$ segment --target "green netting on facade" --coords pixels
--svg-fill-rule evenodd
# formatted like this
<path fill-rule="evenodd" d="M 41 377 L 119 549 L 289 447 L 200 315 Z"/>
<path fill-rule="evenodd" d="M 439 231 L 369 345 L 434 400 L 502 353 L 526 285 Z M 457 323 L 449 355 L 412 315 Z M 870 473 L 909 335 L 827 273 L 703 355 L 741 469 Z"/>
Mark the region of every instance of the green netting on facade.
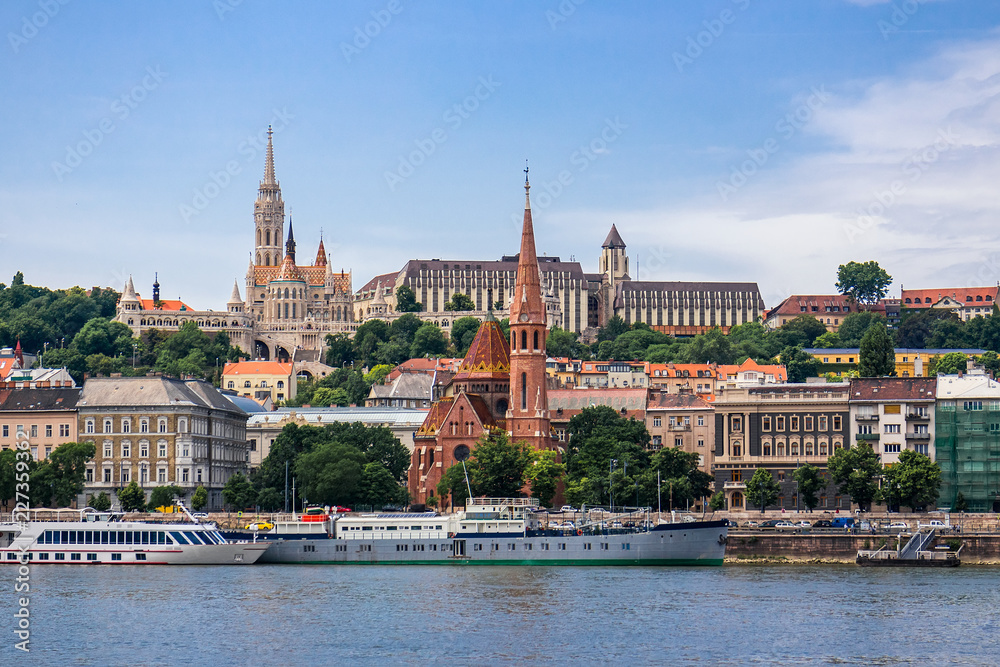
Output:
<path fill-rule="evenodd" d="M 954 508 L 956 498 L 959 493 L 963 495 L 969 510 L 975 512 L 1000 511 L 1000 400 L 970 400 L 966 401 L 939 401 L 936 411 L 935 440 L 936 460 L 942 471 L 942 484 L 938 506 Z"/>

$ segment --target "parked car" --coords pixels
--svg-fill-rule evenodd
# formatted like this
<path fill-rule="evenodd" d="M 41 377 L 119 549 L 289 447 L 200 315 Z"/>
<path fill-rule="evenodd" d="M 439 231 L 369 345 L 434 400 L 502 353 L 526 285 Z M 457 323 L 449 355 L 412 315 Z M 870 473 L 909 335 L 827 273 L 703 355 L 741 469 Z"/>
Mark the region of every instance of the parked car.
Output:
<path fill-rule="evenodd" d="M 563 505 L 560 509 L 561 512 L 576 512 L 576 508 L 572 506 L 567 505 Z"/>
<path fill-rule="evenodd" d="M 260 531 L 272 530 L 274 527 L 272 523 L 264 521 L 261 522 L 253 523 L 247 525 L 245 530 Z"/>
<path fill-rule="evenodd" d="M 763 528 L 776 528 L 777 524 L 782 522 L 781 520 L 774 519 L 761 522 L 758 527 Z"/>
<path fill-rule="evenodd" d="M 832 527 L 836 528 L 853 527 L 855 523 L 855 519 L 852 517 L 838 517 L 832 520 Z"/>
<path fill-rule="evenodd" d="M 775 530 L 792 530 L 796 529 L 800 527 L 795 523 L 788 521 L 782 521 L 778 522 L 775 526 Z"/>
<path fill-rule="evenodd" d="M 941 521 L 941 520 L 934 519 L 924 523 L 918 523 L 918 529 L 932 529 L 944 532 L 952 530 L 952 526 Z"/>
<path fill-rule="evenodd" d="M 750 528 L 757 527 L 759 526 L 759 522 L 752 520 L 748 520 L 744 522 L 743 522 L 742 526 Z"/>
<path fill-rule="evenodd" d="M 350 512 L 352 511 L 349 507 L 335 506 L 334 511 L 338 513 L 343 513 Z"/>
<path fill-rule="evenodd" d="M 804 528 L 808 528 L 812 526 L 811 522 L 807 520 L 801 520 L 795 524 L 799 527 Z"/>
<path fill-rule="evenodd" d="M 907 523 L 899 521 L 895 522 L 891 522 L 886 528 L 888 531 L 893 532 L 899 531 L 900 532 L 909 532 L 909 527 Z"/>
<path fill-rule="evenodd" d="M 813 522 L 812 527 L 815 528 L 829 528 L 833 527 L 831 520 L 821 519 Z"/>

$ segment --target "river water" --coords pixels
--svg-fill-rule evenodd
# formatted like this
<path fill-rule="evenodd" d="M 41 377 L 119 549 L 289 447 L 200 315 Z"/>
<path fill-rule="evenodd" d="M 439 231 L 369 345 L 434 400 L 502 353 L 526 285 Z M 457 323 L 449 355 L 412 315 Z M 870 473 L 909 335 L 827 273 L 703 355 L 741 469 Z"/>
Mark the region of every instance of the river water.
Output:
<path fill-rule="evenodd" d="M 0 665 L 221 665 L 444 664 L 551 663 L 658 664 L 1000 664 L 1000 569 L 965 567 L 956 570 L 864 569 L 855 566 L 733 565 L 711 568 L 649 568 L 393 566 L 274 566 L 242 567 L 130 567 L 34 566 L 30 572 L 31 653 L 14 650 L 14 567 L 0 568 Z"/>

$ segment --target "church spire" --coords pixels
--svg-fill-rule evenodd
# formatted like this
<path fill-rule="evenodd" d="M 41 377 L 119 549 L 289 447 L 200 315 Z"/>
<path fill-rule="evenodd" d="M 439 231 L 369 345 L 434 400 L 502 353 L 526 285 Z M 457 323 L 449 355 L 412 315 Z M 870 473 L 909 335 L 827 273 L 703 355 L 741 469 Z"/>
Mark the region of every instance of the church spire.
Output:
<path fill-rule="evenodd" d="M 315 266 L 327 266 L 327 257 L 325 249 L 324 242 L 321 230 L 321 236 L 315 262 Z"/>
<path fill-rule="evenodd" d="M 511 304 L 511 321 L 545 323 L 545 313 L 541 295 L 540 275 L 534 240 L 532 216 L 530 206 L 530 184 L 528 180 L 528 167 L 524 170 L 526 175 L 525 186 L 526 198 L 521 242 L 515 286 L 514 298 Z"/>
<path fill-rule="evenodd" d="M 289 220 L 288 237 L 285 246 L 285 255 L 290 258 L 292 263 L 295 264 L 295 248 L 296 246 L 294 238 L 291 216 Z"/>
<path fill-rule="evenodd" d="M 268 137 L 268 142 L 266 152 L 266 158 L 264 178 L 263 183 L 270 185 L 278 185 L 275 175 L 273 152 L 272 136 L 273 132 L 270 124 L 267 131 Z"/>

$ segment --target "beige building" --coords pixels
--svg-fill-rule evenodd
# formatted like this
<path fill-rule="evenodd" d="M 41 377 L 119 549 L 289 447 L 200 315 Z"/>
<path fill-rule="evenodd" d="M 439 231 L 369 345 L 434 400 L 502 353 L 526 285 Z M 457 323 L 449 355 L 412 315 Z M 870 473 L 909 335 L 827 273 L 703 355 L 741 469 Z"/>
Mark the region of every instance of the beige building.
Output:
<path fill-rule="evenodd" d="M 651 392 L 647 407 L 645 422 L 651 437 L 651 447 L 655 449 L 666 447 L 676 447 L 699 455 L 699 468 L 706 473 L 711 473 L 712 456 L 714 440 L 714 410 L 712 404 L 687 390 L 681 393 Z"/>
<path fill-rule="evenodd" d="M 38 460 L 48 457 L 56 447 L 65 443 L 77 441 L 76 405 L 82 390 L 76 387 L 35 387 L 15 388 L 16 382 L 0 383 L 0 449 L 15 448 L 19 441 L 27 440 L 33 459 Z"/>
<path fill-rule="evenodd" d="M 236 391 L 239 395 L 262 402 L 269 397 L 273 403 L 293 399 L 296 394 L 296 376 L 292 362 L 262 361 L 226 362 L 222 376 L 222 386 L 227 390 Z"/>
<path fill-rule="evenodd" d="M 155 375 L 141 377 L 92 378 L 87 381 L 77 404 L 79 439 L 95 443 L 96 454 L 86 471 L 85 496 L 104 491 L 114 498 L 114 492 L 134 481 L 148 492 L 155 486 L 174 484 L 191 494 L 199 486 L 205 486 L 209 493 L 208 509 L 222 509 L 222 489 L 233 473 L 246 472 L 249 456 L 246 435 L 246 414 L 208 383 L 200 380 L 182 380 Z"/>

